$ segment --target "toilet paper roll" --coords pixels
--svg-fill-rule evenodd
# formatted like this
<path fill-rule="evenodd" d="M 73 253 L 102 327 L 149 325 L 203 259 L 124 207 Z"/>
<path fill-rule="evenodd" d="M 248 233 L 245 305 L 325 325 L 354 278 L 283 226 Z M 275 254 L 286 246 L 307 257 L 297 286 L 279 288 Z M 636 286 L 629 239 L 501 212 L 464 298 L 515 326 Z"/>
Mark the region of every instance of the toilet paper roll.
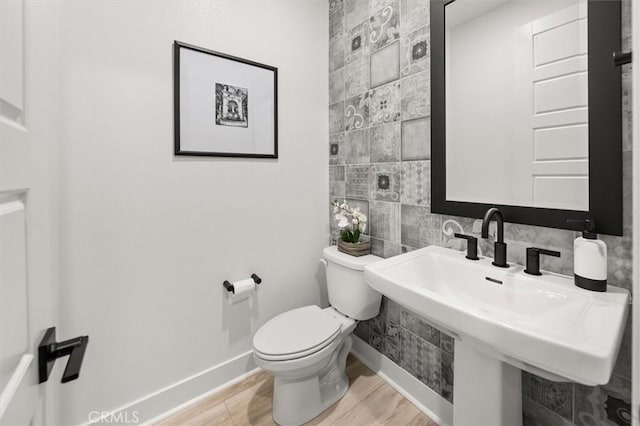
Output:
<path fill-rule="evenodd" d="M 239 302 L 247 299 L 251 297 L 255 288 L 256 284 L 252 278 L 248 278 L 240 281 L 233 282 L 235 293 L 229 293 L 229 299 L 231 304 L 235 304 Z"/>

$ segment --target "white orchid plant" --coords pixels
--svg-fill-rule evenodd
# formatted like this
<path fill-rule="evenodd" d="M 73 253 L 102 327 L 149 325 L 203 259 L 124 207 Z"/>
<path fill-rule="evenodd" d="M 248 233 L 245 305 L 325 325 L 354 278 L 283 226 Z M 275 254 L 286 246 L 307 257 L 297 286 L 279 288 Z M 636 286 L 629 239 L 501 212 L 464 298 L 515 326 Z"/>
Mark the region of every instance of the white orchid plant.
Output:
<path fill-rule="evenodd" d="M 359 241 L 361 233 L 365 231 L 367 223 L 367 216 L 360 211 L 359 207 L 351 208 L 344 200 L 341 204 L 338 200 L 334 200 L 332 204 L 333 206 L 334 217 L 338 222 L 338 226 L 341 230 L 341 239 L 346 242 L 355 243 Z"/>

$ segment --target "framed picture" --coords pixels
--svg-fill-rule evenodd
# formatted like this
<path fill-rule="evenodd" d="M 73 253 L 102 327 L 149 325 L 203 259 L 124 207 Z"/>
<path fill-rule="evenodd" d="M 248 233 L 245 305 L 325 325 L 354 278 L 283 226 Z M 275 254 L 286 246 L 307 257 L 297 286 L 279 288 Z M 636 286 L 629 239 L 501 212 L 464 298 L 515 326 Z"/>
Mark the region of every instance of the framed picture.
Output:
<path fill-rule="evenodd" d="M 277 68 L 176 41 L 174 45 L 174 155 L 234 157 L 278 158 L 277 93 Z"/>

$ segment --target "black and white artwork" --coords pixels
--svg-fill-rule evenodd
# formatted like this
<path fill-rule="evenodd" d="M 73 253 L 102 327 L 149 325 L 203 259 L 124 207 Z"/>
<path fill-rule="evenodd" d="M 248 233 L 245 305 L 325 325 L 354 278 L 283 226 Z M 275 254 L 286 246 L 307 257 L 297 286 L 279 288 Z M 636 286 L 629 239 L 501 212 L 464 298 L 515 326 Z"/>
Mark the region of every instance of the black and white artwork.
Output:
<path fill-rule="evenodd" d="M 216 111 L 216 125 L 248 128 L 248 89 L 227 84 L 215 83 Z"/>
<path fill-rule="evenodd" d="M 174 47 L 174 155 L 195 156 L 272 158 L 278 158 L 277 83 L 277 68 L 263 64 L 176 41 Z"/>

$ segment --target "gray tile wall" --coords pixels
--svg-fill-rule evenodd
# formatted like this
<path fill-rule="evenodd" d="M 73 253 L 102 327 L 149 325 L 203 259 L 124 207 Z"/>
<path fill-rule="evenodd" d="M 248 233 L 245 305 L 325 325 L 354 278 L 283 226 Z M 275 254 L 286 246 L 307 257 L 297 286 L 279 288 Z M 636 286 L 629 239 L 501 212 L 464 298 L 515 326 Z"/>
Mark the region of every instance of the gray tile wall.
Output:
<path fill-rule="evenodd" d="M 432 244 L 463 250 L 465 243 L 452 237 L 455 231 L 479 235 L 481 222 L 474 219 L 432 214 L 430 208 L 430 85 L 429 0 L 330 0 L 330 106 L 329 173 L 331 198 L 346 199 L 370 216 L 368 233 L 375 254 L 385 258 Z M 628 324 L 613 378 L 607 386 L 589 387 L 571 383 L 555 383 L 523 372 L 523 416 L 525 425 L 570 425 L 629 424 L 631 346 L 630 328 Z M 357 335 L 448 400 L 453 402 L 453 339 L 413 313 L 385 298 L 378 318 L 358 324 Z M 625 212 L 625 235 L 621 237 L 603 237 L 609 248 L 609 283 L 631 289 L 631 132 L 630 65 L 623 68 L 623 101 Z M 562 251 L 561 259 L 544 257 L 543 269 L 572 275 L 574 232 L 540 227 L 506 224 L 505 237 L 509 246 L 509 261 L 523 264 L 526 246 L 533 245 Z M 623 51 L 630 50 L 631 23 L 630 0 L 623 0 Z M 492 256 L 493 241 L 480 239 L 480 252 Z M 338 232 L 332 219 L 331 234 L 334 241 Z"/>

